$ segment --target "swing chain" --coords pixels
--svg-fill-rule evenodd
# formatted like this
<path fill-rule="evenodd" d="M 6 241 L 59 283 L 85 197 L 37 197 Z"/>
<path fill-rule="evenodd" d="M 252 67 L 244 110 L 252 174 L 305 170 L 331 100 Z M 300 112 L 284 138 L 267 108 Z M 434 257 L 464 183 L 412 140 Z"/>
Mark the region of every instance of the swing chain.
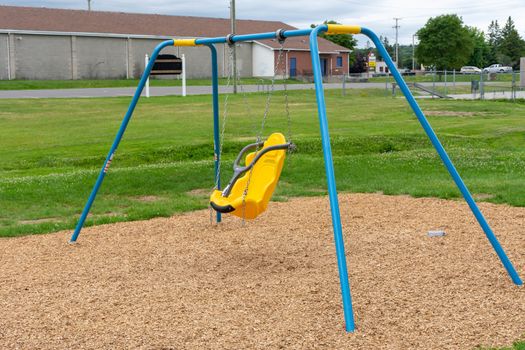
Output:
<path fill-rule="evenodd" d="M 226 125 L 228 114 L 228 106 L 229 94 L 225 94 L 224 104 L 223 111 L 222 126 L 221 130 L 219 147 L 218 162 L 218 168 L 217 177 L 215 185 L 215 189 L 218 189 L 221 169 L 222 155 Z M 233 73 L 233 49 L 230 45 L 229 55 L 230 59 L 230 66 L 229 73 L 227 78 L 226 89 L 231 85 L 231 80 Z"/>
<path fill-rule="evenodd" d="M 279 52 L 273 75 L 271 82 L 271 87 L 268 91 L 266 101 L 263 117 L 260 128 L 255 141 L 257 145 L 255 151 L 256 155 L 259 151 L 259 144 L 261 143 L 266 123 L 268 117 L 271 98 L 275 89 L 275 83 L 277 72 L 281 66 L 281 62 L 284 50 L 285 38 L 283 34 L 285 32 L 281 29 L 276 32 L 276 37 L 278 38 L 280 45 Z M 248 178 L 245 188 L 243 192 L 242 203 L 243 212 L 242 219 L 242 226 L 246 225 L 245 224 L 246 198 L 248 194 L 248 190 L 251 180 L 253 169 L 249 171 Z M 285 108 L 288 112 L 287 116 L 290 118 L 289 115 L 288 107 Z M 286 104 L 289 99 L 286 98 Z M 286 93 L 286 87 L 285 90 Z"/>
<path fill-rule="evenodd" d="M 269 112 L 271 98 L 275 89 L 275 83 L 277 72 L 280 68 L 284 49 L 284 43 L 286 38 L 284 36 L 284 30 L 281 29 L 276 32 L 276 37 L 280 44 L 279 52 L 273 77 L 272 77 L 270 89 L 268 89 L 264 113 L 261 124 L 256 136 L 256 143 L 259 144 L 261 142 Z M 228 114 L 228 100 L 229 94 L 226 94 L 224 102 L 222 124 L 218 154 L 217 175 L 214 189 L 218 189 L 220 180 L 222 155 L 226 125 Z M 227 39 L 229 50 L 229 73 L 227 78 L 226 89 L 231 86 L 231 82 L 233 75 L 234 65 L 233 61 L 234 57 L 233 52 L 235 44 L 233 40 L 233 36 L 229 35 Z M 283 83 L 285 103 L 285 109 L 288 127 L 288 138 L 291 142 L 291 120 L 289 108 L 286 78 Z M 248 193 L 248 189 L 251 181 L 252 171 L 250 170 L 245 188 L 243 192 L 242 205 L 243 209 L 242 222 L 243 227 L 245 224 L 246 200 Z M 236 81 L 240 87 L 246 109 L 249 117 L 251 117 L 252 113 L 250 106 L 247 100 L 246 92 L 241 83 L 239 73 L 235 72 L 237 76 Z M 210 205 L 210 223 L 213 224 L 213 210 Z M 256 155 L 259 151 L 259 145 L 258 144 L 255 151 Z M 289 148 L 289 153 L 293 150 Z"/>

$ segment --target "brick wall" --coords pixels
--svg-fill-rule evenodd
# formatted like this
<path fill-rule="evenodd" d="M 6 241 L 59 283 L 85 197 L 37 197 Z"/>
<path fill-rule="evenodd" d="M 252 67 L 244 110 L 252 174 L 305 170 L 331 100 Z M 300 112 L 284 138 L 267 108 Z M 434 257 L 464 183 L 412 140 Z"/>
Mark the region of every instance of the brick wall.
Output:
<path fill-rule="evenodd" d="M 312 69 L 311 56 L 309 51 L 285 51 L 281 59 L 281 63 L 278 72 L 279 76 L 284 73 L 285 60 L 287 62 L 286 68 L 290 74 L 290 58 L 296 58 L 296 74 L 298 77 L 305 76 L 312 76 Z M 349 53 L 341 53 L 339 54 L 321 54 L 320 59 L 326 59 L 326 76 L 339 76 L 344 74 L 348 74 L 349 65 L 348 64 Z M 337 56 L 342 57 L 343 64 L 342 67 L 337 67 Z M 275 62 L 277 62 L 278 55 L 278 51 L 275 51 Z"/>

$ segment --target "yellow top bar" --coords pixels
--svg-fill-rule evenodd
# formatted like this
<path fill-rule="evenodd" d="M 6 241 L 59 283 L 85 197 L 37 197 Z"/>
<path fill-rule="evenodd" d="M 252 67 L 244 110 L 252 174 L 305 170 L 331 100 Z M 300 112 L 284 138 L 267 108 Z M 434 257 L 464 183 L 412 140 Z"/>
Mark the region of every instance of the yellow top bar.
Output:
<path fill-rule="evenodd" d="M 357 25 L 349 25 L 331 24 L 327 24 L 328 28 L 327 32 L 325 33 L 329 35 L 334 34 L 357 34 L 361 33 L 361 27 Z"/>
<path fill-rule="evenodd" d="M 195 44 L 196 39 L 192 38 L 194 39 L 173 39 L 174 41 L 174 46 L 196 46 L 196 42 Z"/>

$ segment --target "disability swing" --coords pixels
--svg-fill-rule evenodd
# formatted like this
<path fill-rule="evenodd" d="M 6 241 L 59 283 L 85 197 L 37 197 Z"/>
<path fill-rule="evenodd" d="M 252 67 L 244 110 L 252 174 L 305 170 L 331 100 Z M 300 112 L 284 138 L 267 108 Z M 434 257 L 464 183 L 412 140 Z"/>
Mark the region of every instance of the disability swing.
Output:
<path fill-rule="evenodd" d="M 355 326 L 339 208 L 324 95 L 321 66 L 318 43 L 318 35 L 322 33 L 331 34 L 364 34 L 372 40 L 422 127 L 482 229 L 512 281 L 517 285 L 523 285 L 521 278 L 502 247 L 438 138 L 378 36 L 368 28 L 355 25 L 322 24 L 314 28 L 282 30 L 274 32 L 234 35 L 210 38 L 177 39 L 167 40 L 161 43 L 155 48 L 147 65 L 112 145 L 108 153 L 70 240 L 71 244 L 76 242 L 101 185 L 108 170 L 152 69 L 154 63 L 160 52 L 168 46 L 206 46 L 210 49 L 211 59 L 213 119 L 215 183 L 216 187 L 210 198 L 210 206 L 216 209 L 216 222 L 220 222 L 222 213 L 230 213 L 238 216 L 245 207 L 247 217 L 255 217 L 264 211 L 279 179 L 286 152 L 291 146 L 291 142 L 278 133 L 270 135 L 264 142 L 259 137 L 254 144 L 249 145 L 242 150 L 234 163 L 234 174 L 228 185 L 222 191 L 220 183 L 220 158 L 218 65 L 216 44 L 230 44 L 257 40 L 274 39 L 281 40 L 292 37 L 309 36 L 309 42 L 320 131 L 329 199 L 340 284 L 345 328 L 349 332 L 354 332 Z M 245 153 L 254 150 L 245 156 L 244 166 L 240 165 Z"/>
<path fill-rule="evenodd" d="M 283 31 L 277 31 L 280 46 L 270 89 L 268 90 L 262 123 L 255 142 L 244 147 L 240 152 L 233 163 L 233 176 L 222 191 L 217 183 L 210 197 L 210 207 L 218 213 L 231 214 L 244 219 L 254 219 L 265 211 L 279 180 L 287 152 L 296 149 L 291 140 L 290 117 L 286 84 L 286 79 L 283 80 L 285 107 L 286 115 L 288 122 L 288 142 L 282 133 L 273 133 L 263 142 L 261 138 L 269 111 L 271 98 L 274 88 L 277 71 L 279 70 L 283 52 L 285 39 L 282 35 Z M 220 160 L 228 109 L 227 104 L 228 99 L 226 97 L 224 105 L 223 127 L 220 142 L 218 158 Z M 228 87 L 233 71 L 233 64 L 230 64 L 230 74 L 227 85 Z M 232 44 L 230 44 L 230 62 L 233 62 L 232 51 Z M 240 164 L 244 157 L 244 165 Z M 243 90 L 243 98 L 246 95 Z M 218 166 L 220 174 L 220 162 Z"/>
<path fill-rule="evenodd" d="M 222 213 L 229 213 L 247 219 L 253 219 L 265 211 L 271 198 L 280 176 L 286 155 L 286 151 L 292 148 L 293 144 L 287 142 L 283 134 L 279 133 L 273 133 L 268 137 L 266 141 L 253 143 L 248 145 L 243 148 L 237 157 L 233 165 L 233 175 L 230 181 L 223 190 L 215 189 L 210 198 L 210 205 L 216 211 Z M 245 166 L 239 164 L 245 153 L 252 150 L 256 151 L 248 153 L 245 157 Z"/>

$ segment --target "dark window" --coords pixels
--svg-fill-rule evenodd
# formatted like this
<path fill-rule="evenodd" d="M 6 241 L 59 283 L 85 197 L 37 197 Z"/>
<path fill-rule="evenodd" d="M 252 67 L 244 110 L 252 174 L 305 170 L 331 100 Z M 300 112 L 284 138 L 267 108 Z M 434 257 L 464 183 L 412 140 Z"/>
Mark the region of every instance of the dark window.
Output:
<path fill-rule="evenodd" d="M 336 59 L 336 67 L 343 67 L 343 58 L 340 56 L 339 55 Z"/>

